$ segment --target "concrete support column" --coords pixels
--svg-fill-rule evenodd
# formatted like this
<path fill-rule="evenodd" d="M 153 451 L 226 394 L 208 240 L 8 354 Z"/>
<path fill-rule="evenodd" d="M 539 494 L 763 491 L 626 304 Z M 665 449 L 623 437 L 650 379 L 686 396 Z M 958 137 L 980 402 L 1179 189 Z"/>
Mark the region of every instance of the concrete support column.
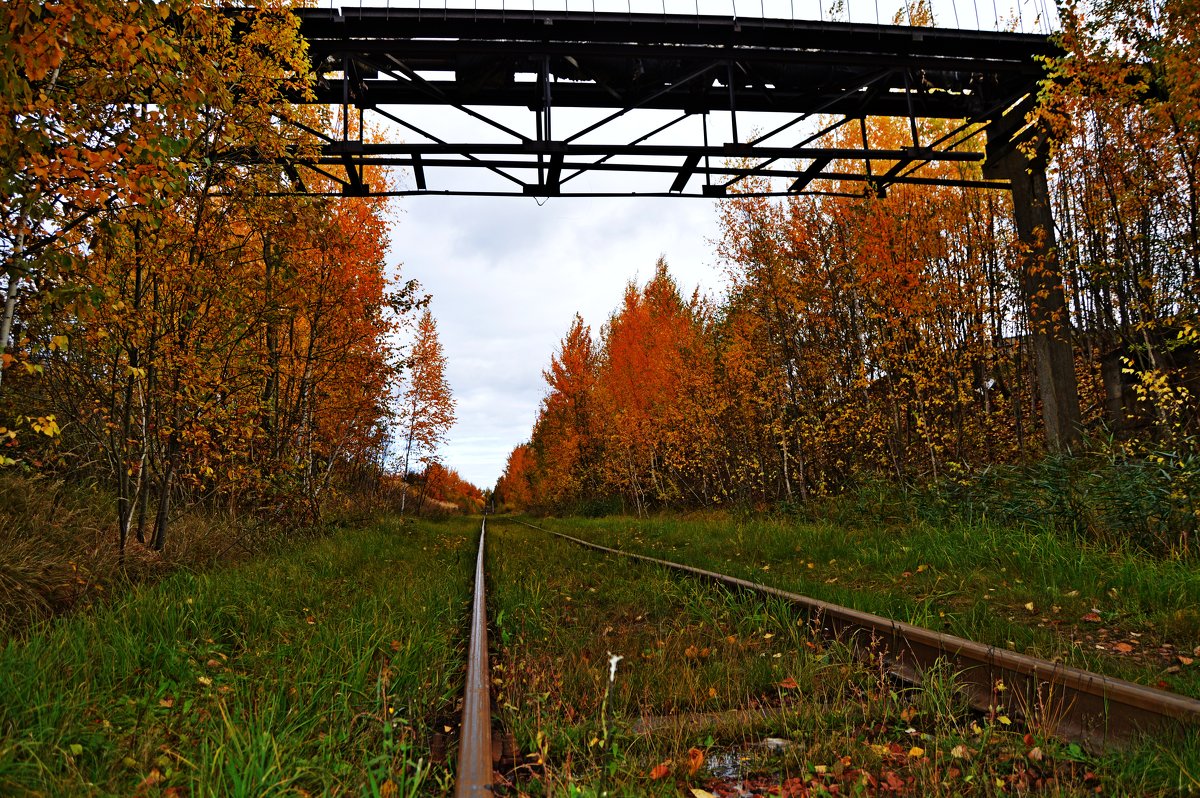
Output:
<path fill-rule="evenodd" d="M 1027 309 L 1047 441 L 1050 451 L 1063 452 L 1075 449 L 1080 441 L 1081 423 L 1071 326 L 1061 270 L 1058 262 L 1051 204 L 1046 173 L 1049 147 L 1043 131 L 1024 122 L 1028 106 L 1022 103 L 988 127 L 985 175 L 990 179 L 1005 179 L 1011 181 L 1016 231 L 1022 250 L 1020 258 L 1020 287 Z"/>

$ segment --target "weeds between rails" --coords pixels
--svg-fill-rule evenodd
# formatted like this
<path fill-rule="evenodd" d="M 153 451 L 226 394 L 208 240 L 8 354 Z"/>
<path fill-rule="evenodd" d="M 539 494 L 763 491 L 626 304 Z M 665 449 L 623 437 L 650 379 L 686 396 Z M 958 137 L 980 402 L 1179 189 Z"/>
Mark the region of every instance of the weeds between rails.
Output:
<path fill-rule="evenodd" d="M 929 672 L 919 690 L 898 688 L 878 662 L 862 662 L 843 647 L 812 635 L 804 619 L 785 603 L 737 595 L 671 576 L 655 568 L 631 567 L 492 518 L 489 578 L 495 646 L 496 711 L 529 756 L 511 777 L 514 792 L 544 794 L 675 795 L 683 787 L 705 788 L 718 796 L 772 788 L 783 795 L 896 791 L 931 795 L 996 794 L 1008 791 L 1047 790 L 1055 794 L 1173 794 L 1200 787 L 1200 742 L 1195 735 L 1144 741 L 1125 752 L 1097 756 L 1056 739 L 1043 728 L 1020 729 L 1005 715 L 981 716 L 968 708 L 951 671 Z M 610 654 L 623 657 L 610 681 Z M 761 743 L 778 737 L 778 750 L 768 752 Z"/>
<path fill-rule="evenodd" d="M 1101 548 L 1042 529 L 988 524 L 929 525 L 920 523 L 848 525 L 776 519 L 721 518 L 685 520 L 666 518 L 554 519 L 553 529 L 590 541 L 763 583 L 810 597 L 1087 670 L 1200 698 L 1200 562 L 1150 556 L 1137 552 Z"/>

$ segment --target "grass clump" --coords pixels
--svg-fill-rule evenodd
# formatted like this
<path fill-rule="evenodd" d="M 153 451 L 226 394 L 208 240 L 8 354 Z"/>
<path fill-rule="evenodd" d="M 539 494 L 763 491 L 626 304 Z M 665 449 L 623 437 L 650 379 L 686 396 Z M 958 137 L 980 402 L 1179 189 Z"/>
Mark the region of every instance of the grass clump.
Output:
<path fill-rule="evenodd" d="M 174 789 L 181 794 L 224 796 L 441 792 L 450 778 L 444 766 L 431 767 L 424 753 L 430 720 L 457 695 L 460 634 L 473 564 L 474 523 L 401 525 L 393 522 L 320 540 L 282 554 L 221 571 L 176 573 L 155 585 L 135 587 L 106 606 L 35 628 L 0 651 L 0 794 L 111 795 Z"/>

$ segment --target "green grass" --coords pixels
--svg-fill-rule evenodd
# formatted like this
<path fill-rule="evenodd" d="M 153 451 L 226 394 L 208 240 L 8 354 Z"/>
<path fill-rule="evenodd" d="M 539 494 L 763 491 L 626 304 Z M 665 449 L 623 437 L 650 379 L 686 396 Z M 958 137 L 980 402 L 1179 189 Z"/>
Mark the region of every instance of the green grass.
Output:
<path fill-rule="evenodd" d="M 429 720 L 452 705 L 459 688 L 463 627 L 472 571 L 476 521 L 382 525 L 331 537 L 255 563 L 204 574 L 178 573 L 153 586 L 136 588 L 104 607 L 37 627 L 0 651 L 0 795 L 128 795 L 153 789 L 194 796 L 244 796 L 326 794 L 376 795 L 389 779 L 399 795 L 443 793 L 450 776 L 445 767 L 428 765 Z"/>
<path fill-rule="evenodd" d="M 448 764 L 428 762 L 431 736 L 453 721 L 460 685 L 477 520 L 382 524 L 301 545 L 290 552 L 203 574 L 180 572 L 54 622 L 42 622 L 0 647 L 0 795 L 445 795 L 453 776 Z M 1130 752 L 1097 757 L 1034 732 L 1028 740 L 997 718 L 968 712 L 949 673 L 931 674 L 923 690 L 900 689 L 879 667 L 815 636 L 787 604 L 732 594 L 655 568 L 606 557 L 496 518 L 489 525 L 488 577 L 495 712 L 517 739 L 523 763 L 512 775 L 521 792 L 537 795 L 677 795 L 691 786 L 728 796 L 732 782 L 715 772 L 719 757 L 735 758 L 746 786 L 789 793 L 876 793 L 893 782 L 914 794 L 985 795 L 1041 789 L 1053 794 L 1171 794 L 1200 787 L 1200 738 L 1150 741 Z M 839 541 L 834 529 L 761 522 L 737 524 L 611 521 L 550 522 L 555 528 L 759 578 L 851 591 L 878 603 L 936 617 L 970 590 L 953 569 L 993 561 L 995 597 L 980 604 L 989 611 L 1022 598 L 1034 579 L 1006 576 L 1003 549 L 1021 552 L 1015 532 L 994 531 L 990 550 L 958 556 L 949 543 L 938 560 L 922 529 L 882 530 L 876 545 L 865 529 Z M 1133 573 L 1117 590 L 1150 606 L 1181 585 L 1161 570 L 1158 581 L 1117 557 L 1106 571 L 1079 553 L 1079 574 Z M 1079 599 L 1105 597 L 1110 584 L 1101 580 Z M 862 557 L 858 567 L 833 554 L 838 545 Z M 767 736 L 790 741 L 774 753 L 760 745 Z M 1119 630 L 1117 609 L 1106 609 L 1105 623 Z M 609 653 L 623 657 L 611 682 Z M 1064 576 L 1057 590 L 1081 589 Z"/>
<path fill-rule="evenodd" d="M 634 552 L 649 554 L 757 581 L 827 601 L 1080 667 L 1200 697 L 1200 574 L 1196 561 L 1157 558 L 1131 551 L 1109 551 L 1057 533 L 1025 527 L 978 524 L 931 525 L 920 523 L 850 526 L 775 519 L 728 519 L 702 520 L 609 518 L 549 520 L 546 527 Z M 1122 643 L 1133 648 L 1127 653 L 1117 647 Z"/>
<path fill-rule="evenodd" d="M 1095 757 L 1034 730 L 1028 738 L 1002 717 L 982 717 L 968 710 L 951 673 L 932 673 L 921 690 L 899 688 L 879 667 L 815 636 L 787 604 L 731 594 L 655 567 L 607 557 L 496 518 L 489 523 L 489 602 L 492 614 L 497 711 L 528 758 L 512 777 L 522 792 L 537 795 L 676 795 L 695 787 L 732 795 L 733 783 L 713 771 L 719 755 L 739 758 L 744 786 L 790 794 L 829 794 L 835 783 L 842 794 L 875 794 L 896 785 L 914 795 L 986 795 L 1037 790 L 1066 795 L 1096 794 L 1168 795 L 1200 786 L 1200 737 L 1148 741 L 1126 754 Z M 773 754 L 762 749 L 767 737 L 787 739 L 787 748 Z M 610 653 L 623 656 L 610 683 Z M 689 751 L 708 763 L 692 771 Z M 595 522 L 571 522 L 598 533 Z"/>

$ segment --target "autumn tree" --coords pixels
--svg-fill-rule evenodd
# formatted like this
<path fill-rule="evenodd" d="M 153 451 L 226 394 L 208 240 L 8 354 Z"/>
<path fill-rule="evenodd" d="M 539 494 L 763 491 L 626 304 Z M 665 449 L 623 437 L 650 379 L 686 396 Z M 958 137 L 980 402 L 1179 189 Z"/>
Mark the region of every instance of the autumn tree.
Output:
<path fill-rule="evenodd" d="M 11 57 L 3 60 L 0 99 L 5 111 L 0 122 L 0 146 L 6 154 L 0 169 L 0 256 L 3 260 L 4 306 L 0 321 L 0 349 L 5 367 L 15 363 L 13 326 L 20 297 L 39 291 L 87 290 L 71 272 L 100 225 L 133 207 L 156 208 L 193 184 L 213 185 L 192 175 L 194 168 L 231 155 L 229 142 L 237 141 L 263 159 L 278 157 L 285 147 L 269 114 L 284 94 L 305 92 L 309 75 L 294 16 L 272 2 L 235 32 L 236 16 L 223 12 L 233 4 L 202 7 L 188 0 L 141 4 L 109 0 L 47 4 L 29 0 L 0 5 L 0 38 Z"/>
<path fill-rule="evenodd" d="M 534 460 L 530 445 L 522 444 L 514 448 L 507 457 L 505 468 L 494 489 L 494 496 L 499 505 L 509 510 L 522 511 L 532 508 L 535 498 L 535 491 L 532 480 L 534 479 Z"/>
<path fill-rule="evenodd" d="M 1088 353 L 1101 364 L 1109 425 L 1123 438 L 1147 433 L 1172 449 L 1186 448 L 1189 435 L 1195 435 L 1198 400 L 1194 384 L 1196 339 L 1187 331 L 1198 310 L 1195 298 L 1200 282 L 1200 43 L 1200 12 L 1195 3 L 1123 4 L 1100 1 L 1067 5 L 1062 40 L 1068 54 L 1056 64 L 1056 80 L 1048 83 L 1041 115 L 1056 134 L 1055 204 L 1062 231 L 1061 255 L 1070 275 L 1072 309 Z"/>
<path fill-rule="evenodd" d="M 594 420 L 593 395 L 596 377 L 597 360 L 590 329 L 577 314 L 543 376 L 550 390 L 543 400 L 532 439 L 544 487 L 538 498 L 543 504 L 562 507 L 567 506 L 596 487 L 593 472 L 597 465 L 596 442 L 593 429 Z"/>
<path fill-rule="evenodd" d="M 415 283 L 394 287 L 383 277 L 388 225 L 381 199 L 273 196 L 287 180 L 279 159 L 304 148 L 295 129 L 279 125 L 276 114 L 301 115 L 316 129 L 331 122 L 316 111 L 288 107 L 285 98 L 305 93 L 310 77 L 294 14 L 273 2 L 253 12 L 223 3 L 214 7 L 181 1 L 162 4 L 8 4 L 6 30 L 25 59 L 4 97 L 27 124 L 5 128 L 19 167 L 0 176 L 19 188 L 4 198 L 8 310 L 21 364 L 1 386 L 0 410 L 8 418 L 48 413 L 62 421 L 62 436 L 51 453 L 27 449 L 27 462 L 101 477 L 114 490 L 119 545 L 131 535 L 161 550 L 176 505 L 199 502 L 247 510 L 292 523 L 317 520 L 334 487 L 379 474 L 392 418 L 388 404 L 400 365 L 391 345 L 398 322 L 418 305 Z M 42 71 L 38 47 L 55 64 Z M 52 198 L 29 213 L 33 197 Z"/>
<path fill-rule="evenodd" d="M 414 461 L 428 461 L 455 422 L 455 404 L 445 372 L 446 360 L 432 314 L 427 308 L 420 317 L 410 355 L 406 358 L 407 382 L 400 396 L 398 410 L 403 449 L 401 468 L 406 480 Z M 402 494 L 401 513 L 405 509 L 406 494 Z"/>

